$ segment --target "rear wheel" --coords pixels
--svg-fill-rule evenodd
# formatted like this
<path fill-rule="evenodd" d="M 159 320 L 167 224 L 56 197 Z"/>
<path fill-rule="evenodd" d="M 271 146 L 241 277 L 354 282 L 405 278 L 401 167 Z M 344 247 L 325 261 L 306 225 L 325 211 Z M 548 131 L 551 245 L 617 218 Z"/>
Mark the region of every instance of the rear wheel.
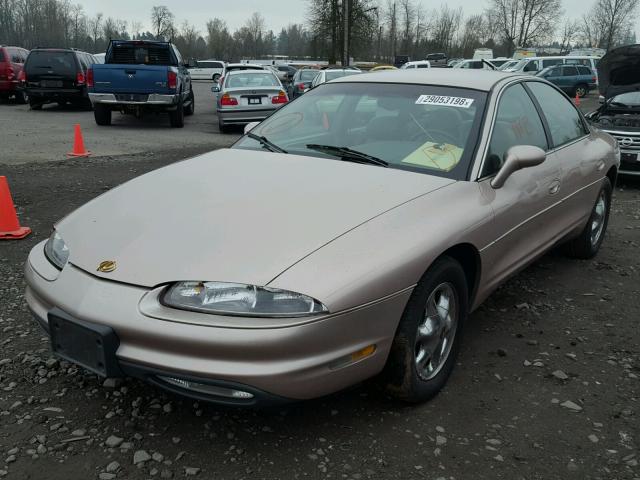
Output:
<path fill-rule="evenodd" d="M 608 224 L 612 191 L 612 187 L 609 179 L 605 177 L 603 184 L 593 207 L 588 221 L 580 235 L 574 239 L 565 244 L 565 252 L 571 257 L 581 259 L 590 259 L 596 255 L 603 241 Z"/>
<path fill-rule="evenodd" d="M 32 110 L 41 110 L 43 106 L 43 104 L 42 102 L 32 98 L 29 98 L 29 103 L 31 111 Z"/>
<path fill-rule="evenodd" d="M 415 403 L 425 401 L 436 395 L 445 384 L 454 366 L 468 310 L 468 288 L 464 271 L 457 261 L 444 255 L 433 264 L 418 283 L 407 304 L 396 333 L 385 369 L 383 373 L 389 393 L 402 400 Z"/>
<path fill-rule="evenodd" d="M 189 96 L 189 104 L 187 108 L 186 106 L 184 113 L 186 116 L 190 116 L 194 114 L 195 112 L 195 102 L 193 90 L 191 90 Z"/>
<path fill-rule="evenodd" d="M 15 93 L 15 99 L 18 104 L 24 104 L 28 103 L 29 99 L 28 95 L 24 90 L 20 90 Z"/>
<path fill-rule="evenodd" d="M 175 110 L 169 112 L 169 116 L 170 124 L 172 128 L 180 128 L 184 127 L 184 106 L 182 100 L 180 100 Z"/>
<path fill-rule="evenodd" d="M 580 97 L 580 98 L 584 98 L 588 93 L 588 88 L 586 85 L 582 84 L 575 87 L 574 96 L 576 95 Z"/>
<path fill-rule="evenodd" d="M 104 105 L 96 104 L 94 108 L 94 117 L 97 125 L 106 126 L 111 125 L 111 121 L 112 113 L 110 109 Z"/>
<path fill-rule="evenodd" d="M 229 126 L 225 125 L 223 121 L 220 118 L 218 122 L 219 127 L 219 131 L 222 133 L 228 133 L 229 131 Z"/>

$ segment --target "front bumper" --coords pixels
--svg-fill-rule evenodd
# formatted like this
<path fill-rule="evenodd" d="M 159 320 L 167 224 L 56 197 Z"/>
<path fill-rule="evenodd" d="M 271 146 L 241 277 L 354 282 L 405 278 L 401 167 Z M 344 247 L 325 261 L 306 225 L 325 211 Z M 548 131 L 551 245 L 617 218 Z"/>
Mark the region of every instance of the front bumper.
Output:
<path fill-rule="evenodd" d="M 171 94 L 167 95 L 163 94 L 149 94 L 147 99 L 144 101 L 129 100 L 123 99 L 118 99 L 115 94 L 107 93 L 89 93 L 89 97 L 92 103 L 93 104 L 122 105 L 155 105 L 166 106 L 177 105 L 179 98 L 179 94 Z"/>
<path fill-rule="evenodd" d="M 99 279 L 69 263 L 60 273 L 44 257 L 44 241 L 33 248 L 25 267 L 27 287 L 25 296 L 30 309 L 44 328 L 48 329 L 48 315 L 55 307 L 77 319 L 113 328 L 120 342 L 115 356 L 123 371 L 184 395 L 228 404 L 228 399 L 194 393 L 162 381 L 157 372 L 165 376 L 215 385 L 239 385 L 238 389 L 254 393 L 255 398 L 303 400 L 326 395 L 358 383 L 379 373 L 384 367 L 397 325 L 410 294 L 410 289 L 371 304 L 340 313 L 309 318 L 283 320 L 282 326 L 275 326 L 271 318 L 266 328 L 256 327 L 256 321 L 248 328 L 240 317 L 218 318 L 231 326 L 211 326 L 213 316 L 205 314 L 184 315 L 189 320 L 175 319 L 181 312 L 158 305 L 152 310 L 153 317 L 143 312 L 153 290 Z M 366 358 L 344 365 L 340 361 L 368 345 L 376 345 L 375 352 Z M 162 309 L 170 311 L 163 318 Z"/>

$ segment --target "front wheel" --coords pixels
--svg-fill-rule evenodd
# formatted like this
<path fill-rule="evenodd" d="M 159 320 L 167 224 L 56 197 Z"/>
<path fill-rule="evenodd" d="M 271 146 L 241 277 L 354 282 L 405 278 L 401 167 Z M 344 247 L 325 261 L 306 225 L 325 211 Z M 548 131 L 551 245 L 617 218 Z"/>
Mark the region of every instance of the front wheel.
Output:
<path fill-rule="evenodd" d="M 170 124 L 172 128 L 184 128 L 184 106 L 182 100 L 180 100 L 175 110 L 169 112 L 169 116 Z"/>
<path fill-rule="evenodd" d="M 468 310 L 468 288 L 464 271 L 458 261 L 444 255 L 436 261 L 423 276 L 410 297 L 398 327 L 383 375 L 387 390 L 392 396 L 405 401 L 414 403 L 426 401 L 434 396 L 443 388 L 454 366 Z"/>
<path fill-rule="evenodd" d="M 593 207 L 588 221 L 584 228 L 578 237 L 565 244 L 565 252 L 571 257 L 581 259 L 589 259 L 594 257 L 597 253 L 603 242 L 606 231 L 608 225 L 612 192 L 612 186 L 608 177 L 605 177 L 596 201 Z"/>
<path fill-rule="evenodd" d="M 193 90 L 191 90 L 189 96 L 189 104 L 187 108 L 186 106 L 184 113 L 186 116 L 190 116 L 194 114 L 195 112 L 195 102 Z"/>
<path fill-rule="evenodd" d="M 584 98 L 588 93 L 588 87 L 585 85 L 579 85 L 575 87 L 574 96 L 579 96 L 580 98 Z"/>

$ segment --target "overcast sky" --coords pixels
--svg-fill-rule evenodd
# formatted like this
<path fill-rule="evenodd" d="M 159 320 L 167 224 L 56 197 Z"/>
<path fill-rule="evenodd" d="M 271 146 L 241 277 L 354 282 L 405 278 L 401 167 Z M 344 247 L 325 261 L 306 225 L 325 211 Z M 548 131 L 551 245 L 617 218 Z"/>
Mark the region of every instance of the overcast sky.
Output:
<path fill-rule="evenodd" d="M 306 0 L 107 0 L 78 0 L 90 17 L 100 12 L 106 17 L 113 17 L 130 21 L 134 20 L 142 22 L 145 30 L 151 30 L 149 17 L 153 5 L 165 5 L 174 13 L 178 25 L 186 19 L 204 33 L 207 19 L 217 17 L 224 19 L 232 31 L 242 26 L 252 12 L 257 11 L 264 15 L 268 29 L 272 29 L 277 34 L 282 27 L 290 23 L 304 23 L 307 4 Z M 451 8 L 462 7 L 465 16 L 481 12 L 487 2 L 482 0 L 422 0 L 424 8 L 434 8 L 445 2 Z M 589 7 L 593 0 L 563 0 L 563 5 L 568 16 L 578 19 Z"/>

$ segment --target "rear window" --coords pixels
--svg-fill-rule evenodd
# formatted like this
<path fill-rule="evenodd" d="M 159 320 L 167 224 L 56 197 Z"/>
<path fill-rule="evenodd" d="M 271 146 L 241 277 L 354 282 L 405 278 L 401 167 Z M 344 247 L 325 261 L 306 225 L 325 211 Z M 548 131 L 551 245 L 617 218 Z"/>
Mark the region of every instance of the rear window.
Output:
<path fill-rule="evenodd" d="M 303 81 L 312 81 L 318 73 L 317 71 L 302 71 L 300 74 L 300 80 Z"/>
<path fill-rule="evenodd" d="M 245 87 L 250 88 L 255 87 L 276 86 L 280 85 L 278 81 L 274 75 L 267 72 L 263 73 L 240 73 L 229 76 L 226 84 L 227 88 L 241 88 Z"/>
<path fill-rule="evenodd" d="M 443 54 L 430 54 L 426 56 L 427 60 L 441 60 L 446 58 L 447 57 Z"/>
<path fill-rule="evenodd" d="M 175 65 L 176 62 L 173 60 L 168 45 L 150 45 L 128 44 L 115 44 L 110 50 L 105 63 L 116 64 L 133 64 L 156 65 Z"/>
<path fill-rule="evenodd" d="M 52 72 L 58 74 L 75 74 L 77 68 L 76 65 L 74 53 L 66 51 L 32 51 L 28 58 L 28 61 L 26 67 L 30 72 L 41 72 L 45 73 Z"/>

